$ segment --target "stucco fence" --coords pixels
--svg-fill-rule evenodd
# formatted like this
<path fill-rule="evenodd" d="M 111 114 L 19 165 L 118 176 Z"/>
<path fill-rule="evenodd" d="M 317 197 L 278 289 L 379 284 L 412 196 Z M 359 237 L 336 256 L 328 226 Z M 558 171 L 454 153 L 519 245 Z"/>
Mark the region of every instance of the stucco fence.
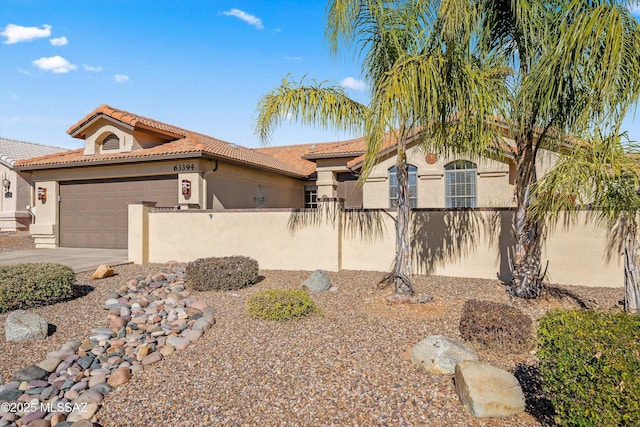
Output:
<path fill-rule="evenodd" d="M 136 263 L 176 261 L 189 261 L 203 257 L 241 255 L 256 259 L 262 269 L 303 270 L 325 269 L 331 271 L 348 270 L 389 271 L 393 262 L 395 250 L 394 212 L 383 210 L 343 210 L 334 202 L 320 203 L 318 210 L 296 209 L 260 209 L 216 211 L 155 209 L 152 205 L 141 202 L 129 206 L 129 259 Z M 412 248 L 414 273 L 509 280 L 509 249 L 513 243 L 511 228 L 513 209 L 452 210 L 423 209 L 412 211 Z M 623 287 L 623 270 L 619 234 L 614 230 L 594 224 L 589 211 L 580 213 L 575 220 L 566 219 L 548 228 L 542 255 L 544 262 L 548 262 L 548 280 L 552 283 L 590 286 Z"/>

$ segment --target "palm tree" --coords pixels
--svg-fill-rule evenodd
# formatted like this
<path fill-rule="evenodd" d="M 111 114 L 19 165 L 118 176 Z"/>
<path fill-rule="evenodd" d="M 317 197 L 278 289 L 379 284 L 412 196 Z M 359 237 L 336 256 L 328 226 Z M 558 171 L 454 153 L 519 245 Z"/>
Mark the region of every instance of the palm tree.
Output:
<path fill-rule="evenodd" d="M 640 27 L 626 6 L 633 2 L 618 0 L 561 0 L 552 2 L 537 0 L 478 0 L 481 29 L 478 38 L 478 46 L 484 55 L 503 56 L 514 69 L 509 85 L 508 102 L 500 108 L 515 142 L 511 151 L 515 165 L 515 210 L 513 228 L 516 242 L 511 255 L 513 278 L 509 284 L 509 291 L 516 296 L 526 298 L 537 298 L 543 290 L 543 277 L 541 256 L 542 218 L 531 209 L 532 190 L 537 180 L 536 162 L 541 148 L 560 150 L 574 143 L 566 134 L 584 138 L 597 133 L 619 133 L 621 122 L 629 108 L 637 102 L 640 91 Z"/>
<path fill-rule="evenodd" d="M 396 294 L 412 295 L 410 239 L 410 214 L 408 185 L 407 144 L 411 138 L 417 138 L 442 117 L 457 115 L 456 128 L 459 133 L 468 133 L 469 128 L 483 130 L 478 124 L 478 117 L 483 117 L 495 104 L 491 94 L 501 93 L 495 87 L 484 90 L 476 86 L 490 82 L 499 84 L 500 79 L 488 80 L 490 63 L 468 62 L 468 47 L 451 43 L 455 49 L 449 49 L 442 34 L 459 36 L 470 28 L 442 28 L 443 21 L 438 15 L 440 2 L 427 0 L 397 1 L 355 0 L 331 0 L 328 7 L 327 35 L 332 53 L 336 54 L 341 46 L 356 47 L 362 61 L 362 70 L 370 90 L 370 103 L 366 105 L 352 101 L 340 87 L 315 82 L 310 85 L 285 79 L 280 86 L 263 97 L 259 104 L 256 131 L 262 141 L 268 141 L 273 128 L 288 118 L 303 123 L 364 133 L 367 145 L 360 181 L 364 182 L 376 162 L 383 143 L 388 140 L 397 145 L 397 168 L 398 190 L 396 226 L 396 254 L 393 271 L 388 277 L 394 284 Z M 394 72 L 419 65 L 415 71 L 417 80 L 409 87 L 402 86 Z M 484 93 L 483 102 L 477 105 L 466 94 Z M 464 8 L 456 14 L 459 21 L 464 23 Z M 447 137 L 451 142 L 453 133 L 447 133 Z"/>
<path fill-rule="evenodd" d="M 637 146 L 621 143 L 621 135 L 603 137 L 596 135 L 589 143 L 575 147 L 571 155 L 562 159 L 551 172 L 544 176 L 537 184 L 534 190 L 535 200 L 532 207 L 536 214 L 554 220 L 562 213 L 567 212 L 575 215 L 581 208 L 590 207 L 597 221 L 612 227 L 619 227 L 624 231 L 621 233 L 624 256 L 624 310 L 631 313 L 640 313 L 640 253 L 638 249 L 638 216 L 640 212 L 640 165 Z"/>

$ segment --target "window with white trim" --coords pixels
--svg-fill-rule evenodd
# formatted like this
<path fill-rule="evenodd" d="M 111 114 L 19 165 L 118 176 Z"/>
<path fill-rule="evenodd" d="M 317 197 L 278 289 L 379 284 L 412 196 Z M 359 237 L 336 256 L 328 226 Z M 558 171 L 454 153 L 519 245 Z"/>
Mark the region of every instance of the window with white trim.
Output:
<path fill-rule="evenodd" d="M 476 184 L 477 168 L 473 162 L 459 160 L 450 163 L 445 166 L 445 206 L 448 208 L 476 208 L 477 188 Z"/>
<path fill-rule="evenodd" d="M 408 174 L 409 208 L 417 208 L 417 167 L 413 165 L 408 165 Z M 388 170 L 389 176 L 389 192 L 390 208 L 396 208 L 398 201 L 398 189 L 397 168 L 394 166 Z"/>

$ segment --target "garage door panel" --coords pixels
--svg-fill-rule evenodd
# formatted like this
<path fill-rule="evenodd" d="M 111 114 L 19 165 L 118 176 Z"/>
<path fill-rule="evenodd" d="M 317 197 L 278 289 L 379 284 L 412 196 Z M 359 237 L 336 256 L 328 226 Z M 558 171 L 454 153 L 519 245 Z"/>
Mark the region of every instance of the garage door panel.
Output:
<path fill-rule="evenodd" d="M 128 240 L 128 205 L 136 201 L 155 201 L 158 206 L 175 206 L 178 202 L 178 194 L 177 177 L 173 175 L 153 178 L 137 178 L 97 181 L 76 181 L 60 183 L 60 246 L 67 247 L 114 248 L 127 248 Z"/>

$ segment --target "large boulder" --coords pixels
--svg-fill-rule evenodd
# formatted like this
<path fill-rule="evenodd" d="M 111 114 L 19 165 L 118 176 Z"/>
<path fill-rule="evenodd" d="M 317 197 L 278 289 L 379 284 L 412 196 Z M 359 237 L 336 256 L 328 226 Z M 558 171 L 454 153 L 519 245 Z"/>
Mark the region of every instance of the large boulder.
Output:
<path fill-rule="evenodd" d="M 94 272 L 91 277 L 95 280 L 98 279 L 102 279 L 116 275 L 114 269 L 107 265 L 100 265 Z"/>
<path fill-rule="evenodd" d="M 440 335 L 434 335 L 426 338 L 415 345 L 411 353 L 411 359 L 414 364 L 422 367 L 429 372 L 437 374 L 453 374 L 457 363 L 461 361 L 466 360 L 478 360 L 478 357 L 474 351 L 463 344 L 453 339 Z"/>
<path fill-rule="evenodd" d="M 323 270 L 319 269 L 313 272 L 301 285 L 302 289 L 308 292 L 322 292 L 326 291 L 332 287 L 331 283 L 330 278 L 327 272 Z"/>
<path fill-rule="evenodd" d="M 23 310 L 17 310 L 9 314 L 5 322 L 5 336 L 7 341 L 18 341 L 47 338 L 48 330 L 48 323 L 44 318 L 36 314 Z"/>
<path fill-rule="evenodd" d="M 482 418 L 495 417 L 506 417 L 518 414 L 525 410 L 525 398 L 518 380 L 511 373 L 492 366 L 485 362 L 466 360 L 461 362 L 456 366 L 454 379 L 456 392 L 463 405 L 476 417 Z"/>

